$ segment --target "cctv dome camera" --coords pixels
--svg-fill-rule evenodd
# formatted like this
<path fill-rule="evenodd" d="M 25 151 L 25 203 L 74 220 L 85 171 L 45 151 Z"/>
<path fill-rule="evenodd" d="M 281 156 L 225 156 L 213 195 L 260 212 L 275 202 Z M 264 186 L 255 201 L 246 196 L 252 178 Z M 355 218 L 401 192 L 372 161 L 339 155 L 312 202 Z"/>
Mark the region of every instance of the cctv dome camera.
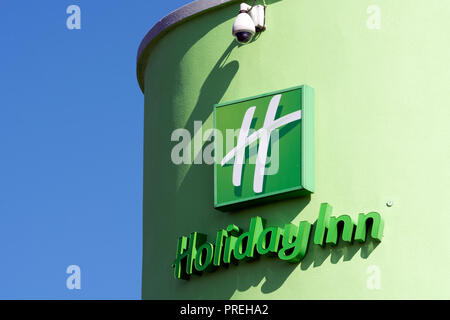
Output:
<path fill-rule="evenodd" d="M 261 31 L 265 29 L 264 21 L 265 17 L 265 6 L 256 6 L 252 7 L 245 3 L 241 3 L 240 10 L 239 14 L 235 20 L 232 33 L 238 42 L 242 44 L 245 44 L 251 41 L 256 32 Z"/>
<path fill-rule="evenodd" d="M 243 43 L 248 43 L 253 37 L 256 32 L 255 24 L 250 16 L 247 12 L 241 12 L 237 17 L 234 23 L 233 28 L 233 36 L 235 36 L 238 42 Z"/>

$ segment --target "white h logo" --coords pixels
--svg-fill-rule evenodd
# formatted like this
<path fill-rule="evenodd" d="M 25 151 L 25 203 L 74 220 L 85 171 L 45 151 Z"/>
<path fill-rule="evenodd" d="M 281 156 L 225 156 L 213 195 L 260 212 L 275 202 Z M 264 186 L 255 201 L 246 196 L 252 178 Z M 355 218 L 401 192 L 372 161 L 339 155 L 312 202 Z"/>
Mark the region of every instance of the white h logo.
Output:
<path fill-rule="evenodd" d="M 263 184 L 265 173 L 265 169 L 270 139 L 272 131 L 290 123 L 301 119 L 301 110 L 294 112 L 275 120 L 275 118 L 282 95 L 278 94 L 272 98 L 267 111 L 263 127 L 249 136 L 248 134 L 256 107 L 255 105 L 247 110 L 242 123 L 236 147 L 225 156 L 221 162 L 222 167 L 234 158 L 233 171 L 233 178 L 232 176 L 233 185 L 237 187 L 241 185 L 242 177 L 242 172 L 245 156 L 246 147 L 250 145 L 259 139 L 258 151 L 254 175 L 253 189 L 255 193 L 261 193 L 263 188 Z"/>

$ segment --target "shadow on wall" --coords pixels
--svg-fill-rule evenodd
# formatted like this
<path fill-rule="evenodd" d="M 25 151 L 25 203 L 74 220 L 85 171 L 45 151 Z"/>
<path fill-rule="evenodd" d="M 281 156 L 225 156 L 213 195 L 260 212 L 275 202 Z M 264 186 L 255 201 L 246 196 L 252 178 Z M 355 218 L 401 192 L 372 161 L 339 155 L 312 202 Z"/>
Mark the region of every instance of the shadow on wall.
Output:
<path fill-rule="evenodd" d="M 352 244 L 344 243 L 341 241 L 334 247 L 327 246 L 323 247 L 313 244 L 312 237 L 310 239 L 307 252 L 305 258 L 300 262 L 300 269 L 304 271 L 312 267 L 319 267 L 326 261 L 329 256 L 331 256 L 330 261 L 333 264 L 337 264 L 343 257 L 343 262 L 350 261 L 355 256 L 357 252 L 361 250 L 360 257 L 364 259 L 367 259 L 379 243 L 368 236 L 367 241 L 364 243 L 353 242 Z M 298 265 L 290 265 L 286 266 L 286 272 L 283 274 L 278 274 L 274 272 L 269 272 L 264 283 L 261 288 L 262 293 L 270 293 L 275 291 L 280 288 L 294 269 L 299 267 Z M 315 229 L 316 221 L 313 226 L 311 233 L 313 234 Z M 283 263 L 283 261 L 277 261 L 275 262 Z"/>
<path fill-rule="evenodd" d="M 343 257 L 343 262 L 350 261 L 360 249 L 361 251 L 360 258 L 367 259 L 373 251 L 380 243 L 370 237 L 370 229 L 368 233 L 367 241 L 363 243 L 355 242 L 348 244 L 341 241 L 335 246 L 326 246 L 322 247 L 318 245 L 314 245 L 310 238 L 308 249 L 308 253 L 302 261 L 300 267 L 302 270 L 306 270 L 312 266 L 315 267 L 320 267 L 326 259 L 330 256 L 330 262 L 334 264 L 338 263 Z M 314 232 L 317 221 L 313 224 L 312 233 Z M 339 229 L 341 233 L 343 231 Z"/>
<path fill-rule="evenodd" d="M 213 110 L 213 106 L 221 100 L 225 94 L 228 88 L 239 69 L 239 63 L 235 60 L 228 63 L 228 58 L 234 48 L 238 46 L 237 41 L 231 41 L 231 42 L 223 54 L 219 59 L 207 77 L 201 88 L 198 100 L 191 114 L 187 123 L 188 127 L 186 129 L 193 133 L 193 125 L 194 121 L 205 121 L 209 117 Z"/>

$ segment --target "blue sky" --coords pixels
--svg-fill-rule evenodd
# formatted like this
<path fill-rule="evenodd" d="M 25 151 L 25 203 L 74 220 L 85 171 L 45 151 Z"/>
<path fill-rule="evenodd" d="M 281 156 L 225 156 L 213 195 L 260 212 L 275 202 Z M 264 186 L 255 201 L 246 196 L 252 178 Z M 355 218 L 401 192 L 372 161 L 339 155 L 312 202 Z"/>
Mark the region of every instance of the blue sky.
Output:
<path fill-rule="evenodd" d="M 1 63 L 0 90 L 0 299 L 141 299 L 142 217 L 143 96 L 136 81 L 135 70 L 137 48 L 144 35 L 160 18 L 190 1 L 173 0 L 157 1 L 140 0 L 126 1 L 73 1 L 49 0 L 41 1 L 1 0 L 0 5 L 0 59 Z M 81 269 L 81 290 L 67 290 L 66 285 L 66 267 L 77 264 Z M 81 30 L 67 30 L 67 6 L 75 4 L 81 8 Z"/>

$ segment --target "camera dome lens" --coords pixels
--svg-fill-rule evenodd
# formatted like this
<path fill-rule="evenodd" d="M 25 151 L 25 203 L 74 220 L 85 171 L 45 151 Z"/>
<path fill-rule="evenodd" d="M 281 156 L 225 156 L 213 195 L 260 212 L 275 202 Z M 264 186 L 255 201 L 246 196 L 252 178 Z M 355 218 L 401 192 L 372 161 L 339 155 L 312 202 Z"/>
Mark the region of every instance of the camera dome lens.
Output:
<path fill-rule="evenodd" d="M 253 34 L 250 32 L 238 32 L 237 34 L 236 32 L 236 37 L 238 41 L 238 42 L 243 43 L 248 43 L 252 38 Z"/>

